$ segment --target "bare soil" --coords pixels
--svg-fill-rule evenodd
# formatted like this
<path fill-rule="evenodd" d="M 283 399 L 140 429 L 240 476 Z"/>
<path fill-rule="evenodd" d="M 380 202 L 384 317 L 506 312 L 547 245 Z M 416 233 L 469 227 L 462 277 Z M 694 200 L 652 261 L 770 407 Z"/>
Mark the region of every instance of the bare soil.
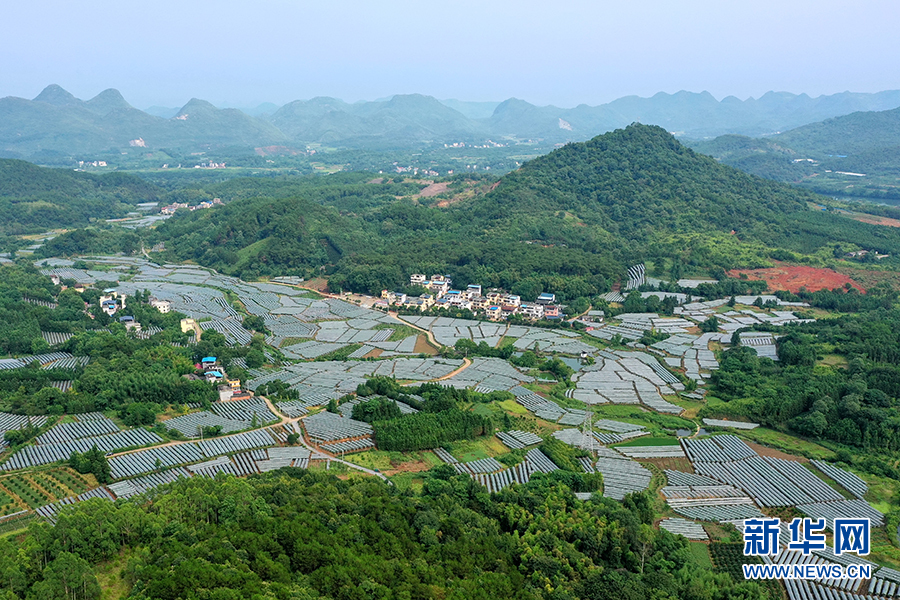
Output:
<path fill-rule="evenodd" d="M 795 293 L 804 287 L 809 291 L 815 291 L 823 289 L 829 290 L 842 287 L 848 283 L 865 293 L 860 283 L 851 278 L 847 275 L 830 269 L 801 266 L 779 266 L 771 268 L 749 270 L 745 269 L 728 271 L 728 275 L 732 277 L 738 277 L 743 273 L 749 280 L 763 280 L 767 282 L 770 290 L 785 290 Z"/>
<path fill-rule="evenodd" d="M 744 440 L 748 446 L 760 455 L 764 457 L 771 457 L 803 463 L 809 462 L 809 459 L 802 457 L 790 454 L 771 448 L 749 441 Z"/>
<path fill-rule="evenodd" d="M 418 195 L 422 197 L 432 197 L 440 194 L 446 192 L 449 186 L 449 182 L 442 182 L 440 183 L 433 183 L 424 188 L 420 191 Z"/>

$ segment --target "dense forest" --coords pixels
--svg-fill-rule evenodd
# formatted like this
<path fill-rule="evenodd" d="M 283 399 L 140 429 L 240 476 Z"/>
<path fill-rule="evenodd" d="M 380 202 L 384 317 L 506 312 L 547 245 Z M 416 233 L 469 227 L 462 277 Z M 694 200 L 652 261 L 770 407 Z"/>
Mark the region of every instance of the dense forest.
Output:
<path fill-rule="evenodd" d="M 706 413 L 749 418 L 776 428 L 784 424 L 795 433 L 808 438 L 826 440 L 871 453 L 894 452 L 900 449 L 900 314 L 896 307 L 897 293 L 885 288 L 875 288 L 864 296 L 843 290 L 804 293 L 793 297 L 824 307 L 855 312 L 828 319 L 822 319 L 793 327 L 777 340 L 780 362 L 758 357 L 751 347 L 736 346 L 724 352 L 720 367 L 712 376 L 715 394 L 727 401 L 723 406 L 704 408 Z"/>
<path fill-rule="evenodd" d="M 55 228 L 81 227 L 98 220 L 122 217 L 139 203 L 156 201 L 160 191 L 157 187 L 133 175 L 122 173 L 96 175 L 64 169 L 48 169 L 20 160 L 0 159 L 0 211 L 4 216 L 0 229 L 1 235 L 39 233 Z"/>
<path fill-rule="evenodd" d="M 255 599 L 461 599 L 643 600 L 647 598 L 691 600 L 766 599 L 766 591 L 753 582 L 734 582 L 730 576 L 696 566 L 685 539 L 651 527 L 653 516 L 648 497 L 634 494 L 621 503 L 606 499 L 578 501 L 571 490 L 581 475 L 567 471 L 535 478 L 490 496 L 472 480 L 445 466 L 430 471 L 421 493 L 401 492 L 376 480 L 342 481 L 333 476 L 294 469 L 239 480 L 229 476 L 181 480 L 153 498 L 114 503 L 92 500 L 63 508 L 54 527 L 36 522 L 20 544 L 0 539 L 0 584 L 9 598 L 66 598 L 92 600 L 102 597 L 96 569 L 101 562 L 125 556 L 115 576 L 134 598 Z"/>

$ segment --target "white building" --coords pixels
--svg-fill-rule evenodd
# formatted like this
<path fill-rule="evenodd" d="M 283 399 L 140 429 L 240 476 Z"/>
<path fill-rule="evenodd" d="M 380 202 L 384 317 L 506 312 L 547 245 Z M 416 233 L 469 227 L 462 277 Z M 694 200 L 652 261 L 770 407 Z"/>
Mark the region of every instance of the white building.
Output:
<path fill-rule="evenodd" d="M 531 320 L 539 320 L 543 318 L 544 306 L 536 303 L 522 303 L 518 309 L 518 313 Z"/>
<path fill-rule="evenodd" d="M 171 303 L 167 300 L 161 300 L 155 297 L 151 297 L 149 302 L 150 306 L 156 309 L 160 312 L 164 314 L 170 312 L 171 308 Z"/>

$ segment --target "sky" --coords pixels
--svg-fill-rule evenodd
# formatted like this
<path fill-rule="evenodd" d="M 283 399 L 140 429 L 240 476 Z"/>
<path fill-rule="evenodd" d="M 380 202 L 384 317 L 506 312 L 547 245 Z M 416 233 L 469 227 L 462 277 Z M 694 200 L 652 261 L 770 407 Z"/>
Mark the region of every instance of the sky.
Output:
<path fill-rule="evenodd" d="M 119 90 L 132 105 L 179 107 L 195 96 L 222 106 L 252 107 L 264 102 L 278 103 L 329 95 L 351 102 L 411 93 L 474 101 L 500 101 L 514 96 L 539 105 L 599 105 L 626 95 L 650 96 L 658 92 L 707 91 L 716 96 L 758 97 L 770 90 L 817 95 L 846 91 L 869 92 L 900 88 L 896 57 L 900 55 L 900 4 L 894 0 L 816 0 L 553 0 L 480 1 L 410 0 L 222 0 L 199 2 L 192 0 L 131 2 L 98 0 L 88 3 L 37 0 L 4 5 L 0 55 L 0 96 L 34 97 L 47 85 L 55 82 L 85 101 L 110 86 Z"/>

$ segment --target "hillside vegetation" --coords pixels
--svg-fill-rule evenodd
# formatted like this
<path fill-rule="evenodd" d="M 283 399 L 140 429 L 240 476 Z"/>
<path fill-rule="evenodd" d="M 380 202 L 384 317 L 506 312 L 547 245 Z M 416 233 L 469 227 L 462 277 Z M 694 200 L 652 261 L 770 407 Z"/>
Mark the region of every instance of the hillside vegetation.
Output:
<path fill-rule="evenodd" d="M 39 167 L 21 160 L 0 159 L 0 212 L 4 217 L 0 224 L 0 234 L 17 234 L 43 232 L 51 228 L 84 226 L 91 221 L 124 216 L 137 203 L 157 200 L 159 191 L 155 186 L 135 176 L 123 173 L 96 175 L 64 169 L 51 169 Z"/>
<path fill-rule="evenodd" d="M 230 203 L 224 208 L 176 216 L 158 228 L 152 241 L 166 241 L 167 259 L 190 260 L 233 274 L 252 276 L 308 272 L 324 264 L 334 286 L 373 293 L 405 284 L 411 272 L 447 272 L 460 286 L 470 282 L 516 290 L 530 296 L 537 288 L 555 288 L 565 296 L 584 296 L 607 290 L 627 266 L 653 257 L 710 269 L 762 265 L 778 249 L 801 253 L 830 252 L 834 243 L 856 244 L 893 254 L 900 252 L 899 232 L 808 209 L 817 196 L 786 185 L 750 176 L 684 147 L 661 128 L 636 124 L 583 143 L 574 143 L 532 161 L 501 179 L 495 190 L 442 208 L 424 198 L 400 197 L 414 194 L 414 184 L 367 183 L 365 174 L 306 179 L 232 181 L 213 189 Z"/>
<path fill-rule="evenodd" d="M 579 474 L 535 476 L 531 483 L 490 496 L 471 479 L 443 466 L 428 475 L 421 493 L 402 492 L 379 481 L 341 481 L 332 475 L 289 469 L 244 480 L 195 478 L 180 481 L 152 502 L 105 502 L 95 499 L 63 509 L 55 526 L 35 525 L 21 546 L 0 539 L 0 558 L 6 566 L 5 583 L 12 597 L 100 599 L 99 566 L 121 554 L 129 558 L 120 580 L 131 598 L 292 599 L 439 598 L 476 600 L 558 598 L 609 599 L 626 598 L 770 598 L 755 582 L 734 581 L 731 576 L 696 566 L 686 539 L 652 529 L 651 501 L 640 494 L 622 504 L 605 498 L 583 503 L 576 499 L 569 486 L 583 479 Z"/>
<path fill-rule="evenodd" d="M 734 135 L 721 136 L 712 140 L 687 142 L 697 151 L 713 156 L 722 162 L 753 174 L 780 181 L 795 183 L 810 190 L 829 195 L 871 199 L 896 203 L 900 198 L 897 188 L 900 151 L 900 109 L 882 111 L 858 112 L 804 125 L 783 133 L 760 139 Z"/>

